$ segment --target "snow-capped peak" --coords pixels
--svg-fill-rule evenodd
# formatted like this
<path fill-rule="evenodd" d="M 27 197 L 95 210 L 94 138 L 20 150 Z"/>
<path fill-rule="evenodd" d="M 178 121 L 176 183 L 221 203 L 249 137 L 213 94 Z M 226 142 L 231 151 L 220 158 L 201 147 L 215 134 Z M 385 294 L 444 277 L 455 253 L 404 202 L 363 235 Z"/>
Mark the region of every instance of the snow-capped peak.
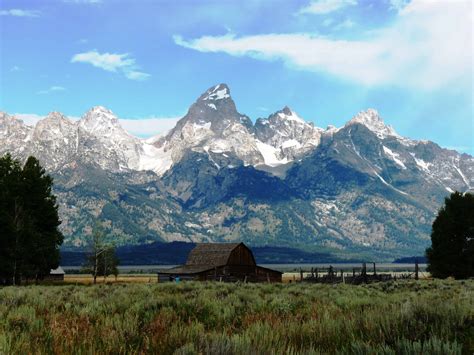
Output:
<path fill-rule="evenodd" d="M 287 106 L 284 107 L 284 108 L 276 113 L 279 118 L 286 120 L 293 121 L 305 124 L 307 124 L 307 122 L 305 121 L 300 117 L 292 110 Z"/>
<path fill-rule="evenodd" d="M 61 112 L 53 111 L 54 112 L 50 112 L 43 120 L 43 121 L 52 122 L 61 122 L 65 121 L 69 122 L 69 121 Z"/>
<path fill-rule="evenodd" d="M 95 106 L 85 113 L 79 122 L 80 127 L 90 132 L 98 134 L 104 134 L 109 135 L 112 130 L 122 129 L 119 123 L 117 116 L 114 115 L 112 111 L 102 106 Z"/>
<path fill-rule="evenodd" d="M 369 130 L 373 132 L 380 138 L 385 138 L 389 136 L 400 137 L 395 131 L 392 126 L 385 124 L 379 114 L 377 110 L 369 108 L 365 111 L 361 111 L 349 121 L 346 125 L 347 126 L 355 124 L 361 124 L 368 128 Z"/>
<path fill-rule="evenodd" d="M 207 101 L 207 100 L 211 101 L 215 101 L 230 98 L 230 91 L 227 85 L 225 84 L 219 84 L 206 91 L 207 92 L 203 95 L 202 100 Z"/>
<path fill-rule="evenodd" d="M 112 111 L 102 106 L 95 106 L 85 113 L 84 117 L 89 117 L 97 119 L 115 121 L 117 120 L 117 118 Z"/>

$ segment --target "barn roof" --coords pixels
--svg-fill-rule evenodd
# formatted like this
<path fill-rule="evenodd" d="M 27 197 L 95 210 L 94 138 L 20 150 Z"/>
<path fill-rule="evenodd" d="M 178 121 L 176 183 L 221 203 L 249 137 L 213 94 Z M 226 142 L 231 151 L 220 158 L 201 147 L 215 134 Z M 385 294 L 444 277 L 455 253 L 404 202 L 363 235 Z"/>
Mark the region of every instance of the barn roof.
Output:
<path fill-rule="evenodd" d="M 50 275 L 64 275 L 65 273 L 65 272 L 61 266 L 57 266 L 59 267 L 55 269 L 51 269 L 50 271 Z"/>
<path fill-rule="evenodd" d="M 186 266 L 197 266 L 204 265 L 212 267 L 226 265 L 232 251 L 242 243 L 203 243 L 201 244 L 197 244 L 195 248 L 189 254 L 187 259 Z"/>

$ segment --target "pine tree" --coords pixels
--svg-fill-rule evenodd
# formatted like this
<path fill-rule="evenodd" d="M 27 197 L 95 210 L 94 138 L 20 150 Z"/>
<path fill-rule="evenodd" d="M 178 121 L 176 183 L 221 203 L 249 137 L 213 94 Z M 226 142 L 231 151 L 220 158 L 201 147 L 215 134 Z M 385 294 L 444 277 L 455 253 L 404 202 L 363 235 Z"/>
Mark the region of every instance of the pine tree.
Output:
<path fill-rule="evenodd" d="M 18 266 L 18 261 L 16 258 L 20 235 L 19 231 L 21 223 L 20 213 L 21 209 L 21 204 L 19 200 L 21 176 L 21 168 L 18 161 L 13 160 L 11 156 L 8 154 L 0 159 L 0 284 L 7 284 L 15 282 L 14 274 L 15 270 Z"/>
<path fill-rule="evenodd" d="M 456 192 L 445 199 L 445 204 L 440 210 L 433 224 L 431 237 L 432 245 L 426 252 L 428 263 L 428 270 L 434 277 L 443 278 L 451 276 L 457 278 L 466 278 L 474 276 L 474 195 L 469 193 L 464 194 Z"/>
<path fill-rule="evenodd" d="M 29 157 L 22 170 L 19 162 L 13 159 L 9 154 L 0 159 L 0 282 L 16 284 L 20 283 L 22 279 L 40 279 L 49 273 L 51 268 L 56 268 L 59 264 L 59 247 L 63 241 L 63 237 L 58 228 L 60 224 L 56 199 L 52 192 L 53 180 L 40 165 L 37 159 L 33 157 Z"/>
<path fill-rule="evenodd" d="M 25 207 L 29 220 L 26 230 L 28 237 L 25 241 L 25 245 L 29 251 L 25 260 L 26 266 L 25 271 L 30 278 L 40 279 L 51 271 L 59 266 L 60 256 L 59 247 L 63 241 L 63 237 L 58 228 L 61 222 L 58 216 L 58 208 L 56 202 L 56 198 L 52 193 L 53 180 L 50 176 L 45 174 L 45 170 L 40 165 L 38 160 L 31 156 L 24 165 L 22 173 L 25 197 Z"/>

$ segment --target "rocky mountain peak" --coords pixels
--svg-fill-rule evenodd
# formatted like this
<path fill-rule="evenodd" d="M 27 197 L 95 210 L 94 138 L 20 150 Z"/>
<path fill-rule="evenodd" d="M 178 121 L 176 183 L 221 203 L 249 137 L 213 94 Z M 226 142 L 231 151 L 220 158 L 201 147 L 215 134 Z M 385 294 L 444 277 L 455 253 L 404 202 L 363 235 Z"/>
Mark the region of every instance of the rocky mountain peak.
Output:
<path fill-rule="evenodd" d="M 177 132 L 180 136 L 183 129 L 187 129 L 192 126 L 193 133 L 195 129 L 204 128 L 213 132 L 218 135 L 222 135 L 226 129 L 237 123 L 240 124 L 248 125 L 248 121 L 244 115 L 238 113 L 235 104 L 230 95 L 230 90 L 226 84 L 218 84 L 205 91 L 190 108 L 187 114 L 179 121 L 174 129 L 169 132 L 168 137 L 174 136 Z"/>
<path fill-rule="evenodd" d="M 45 118 L 38 122 L 42 122 L 44 123 L 57 125 L 64 124 L 72 124 L 72 122 L 68 119 L 61 113 L 56 111 L 52 111 L 54 112 L 50 112 Z"/>
<path fill-rule="evenodd" d="M 34 128 L 34 138 L 40 141 L 48 141 L 58 139 L 62 140 L 62 138 L 67 137 L 73 135 L 77 128 L 76 123 L 72 121 L 65 117 L 62 113 L 54 111 L 49 113 L 46 117 L 39 121 Z"/>
<path fill-rule="evenodd" d="M 285 106 L 282 110 L 278 111 L 284 114 L 289 116 L 293 114 L 293 111 L 287 106 Z"/>
<path fill-rule="evenodd" d="M 23 121 L 12 115 L 10 115 L 5 112 L 0 112 L 0 135 L 11 136 L 20 134 L 25 135 L 30 128 L 25 125 Z"/>
<path fill-rule="evenodd" d="M 109 135 L 114 131 L 119 130 L 123 130 L 116 115 L 110 110 L 102 106 L 95 106 L 85 113 L 79 122 L 79 126 L 89 132 L 99 135 L 104 134 Z"/>
<path fill-rule="evenodd" d="M 308 124 L 307 122 L 296 114 L 297 113 L 287 106 L 286 106 L 281 110 L 276 112 L 276 113 L 269 117 L 269 120 L 274 119 L 286 121 L 293 121 L 294 123 L 301 124 Z"/>
<path fill-rule="evenodd" d="M 199 99 L 199 100 L 206 101 L 216 101 L 228 99 L 231 99 L 230 92 L 230 90 L 226 84 L 222 83 L 209 88 L 204 94 L 203 93 Z"/>
<path fill-rule="evenodd" d="M 389 136 L 400 137 L 391 126 L 385 124 L 383 120 L 379 114 L 377 110 L 369 108 L 369 109 L 360 112 L 351 119 L 346 125 L 347 126 L 358 124 L 362 124 L 371 131 L 375 133 L 379 138 L 385 138 Z"/>

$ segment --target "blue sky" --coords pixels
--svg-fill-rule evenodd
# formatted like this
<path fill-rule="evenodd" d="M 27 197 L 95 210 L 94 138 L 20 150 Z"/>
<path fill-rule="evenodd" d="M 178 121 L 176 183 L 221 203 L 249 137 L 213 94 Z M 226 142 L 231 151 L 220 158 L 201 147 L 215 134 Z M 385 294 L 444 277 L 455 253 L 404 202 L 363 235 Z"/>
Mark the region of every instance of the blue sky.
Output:
<path fill-rule="evenodd" d="M 1 47 L 0 109 L 12 113 L 44 115 L 53 110 L 77 117 L 93 106 L 102 105 L 111 109 L 120 117 L 129 119 L 127 128 L 137 134 L 151 135 L 175 122 L 205 89 L 217 83 L 228 83 L 239 111 L 253 118 L 264 117 L 288 104 L 302 117 L 321 127 L 331 124 L 341 126 L 359 111 L 373 106 L 402 135 L 417 139 L 428 139 L 460 151 L 474 154 L 474 127 L 472 35 L 472 2 L 457 0 L 315 0 L 295 1 L 279 0 L 221 1 L 84 0 L 1 0 L 0 5 Z"/>

